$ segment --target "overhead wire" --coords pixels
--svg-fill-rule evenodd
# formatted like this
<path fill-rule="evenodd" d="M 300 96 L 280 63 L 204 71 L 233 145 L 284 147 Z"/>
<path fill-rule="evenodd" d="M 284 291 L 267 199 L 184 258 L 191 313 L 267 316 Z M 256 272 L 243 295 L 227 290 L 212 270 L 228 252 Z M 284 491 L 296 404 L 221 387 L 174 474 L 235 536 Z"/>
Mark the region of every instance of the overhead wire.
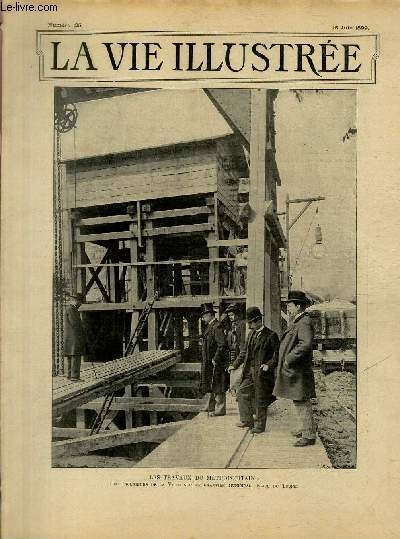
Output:
<path fill-rule="evenodd" d="M 307 231 L 304 237 L 302 244 L 295 261 L 294 269 L 296 268 L 298 264 L 304 247 L 308 236 L 312 225 L 318 212 L 318 205 L 312 219 L 311 220 Z"/>

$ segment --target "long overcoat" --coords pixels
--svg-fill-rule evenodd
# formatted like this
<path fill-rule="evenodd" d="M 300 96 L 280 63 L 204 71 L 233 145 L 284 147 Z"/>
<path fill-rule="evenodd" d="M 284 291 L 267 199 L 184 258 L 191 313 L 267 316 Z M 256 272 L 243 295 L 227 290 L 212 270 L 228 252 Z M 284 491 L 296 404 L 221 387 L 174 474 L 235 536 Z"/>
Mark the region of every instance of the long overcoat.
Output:
<path fill-rule="evenodd" d="M 304 400 L 315 397 L 315 387 L 314 376 L 312 368 L 312 354 L 313 332 L 310 316 L 306 313 L 302 313 L 294 322 L 282 336 L 279 352 L 279 359 L 275 387 L 273 392 L 275 396 L 295 400 Z"/>
<path fill-rule="evenodd" d="M 254 383 L 254 398 L 256 407 L 263 407 L 267 406 L 276 400 L 272 393 L 274 388 L 275 378 L 275 371 L 278 361 L 279 339 L 276 333 L 264 326 L 258 333 L 254 330 L 250 331 L 246 340 L 245 346 L 232 366 L 237 369 L 243 362 L 243 369 L 240 381 L 241 382 L 250 374 Z M 268 365 L 269 369 L 266 371 L 261 370 L 261 365 Z"/>
<path fill-rule="evenodd" d="M 86 352 L 86 337 L 84 328 L 78 309 L 73 305 L 68 305 L 66 309 L 64 333 L 64 356 L 77 355 L 84 355 Z"/>
<path fill-rule="evenodd" d="M 230 362 L 235 361 L 243 349 L 245 345 L 246 339 L 246 322 L 243 320 L 238 320 L 232 324 L 232 329 L 228 331 L 227 338 L 227 342 L 230 354 Z"/>
<path fill-rule="evenodd" d="M 203 394 L 211 392 L 216 393 L 224 393 L 229 387 L 229 375 L 227 371 L 229 357 L 225 333 L 221 325 L 217 319 L 213 319 L 208 325 L 203 335 L 202 344 L 202 357 L 201 380 L 201 391 Z M 212 361 L 215 360 L 215 369 Z"/>

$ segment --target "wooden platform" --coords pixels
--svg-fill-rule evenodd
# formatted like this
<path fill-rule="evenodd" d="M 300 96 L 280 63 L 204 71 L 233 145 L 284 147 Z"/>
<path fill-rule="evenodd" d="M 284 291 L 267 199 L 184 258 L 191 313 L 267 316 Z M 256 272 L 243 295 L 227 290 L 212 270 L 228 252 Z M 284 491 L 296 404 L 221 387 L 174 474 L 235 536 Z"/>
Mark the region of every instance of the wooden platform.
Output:
<path fill-rule="evenodd" d="M 77 382 L 69 380 L 64 376 L 53 377 L 53 413 L 60 413 L 66 412 L 111 392 L 124 387 L 138 380 L 142 380 L 171 366 L 179 361 L 179 352 L 172 350 L 154 350 L 143 352 L 139 352 L 127 357 L 103 363 L 89 364 L 83 364 L 81 371 L 81 380 Z"/>
<path fill-rule="evenodd" d="M 201 413 L 164 442 L 145 458 L 135 465 L 136 467 L 157 468 L 249 468 L 283 469 L 330 468 L 331 464 L 319 437 L 315 446 L 300 448 L 292 446 L 296 439 L 289 433 L 296 428 L 294 414 L 288 401 L 279 400 L 270 407 L 267 433 L 252 435 L 248 429 L 241 429 L 235 426 L 239 419 L 235 401 L 230 398 L 227 415 L 223 417 L 207 417 L 207 413 Z"/>

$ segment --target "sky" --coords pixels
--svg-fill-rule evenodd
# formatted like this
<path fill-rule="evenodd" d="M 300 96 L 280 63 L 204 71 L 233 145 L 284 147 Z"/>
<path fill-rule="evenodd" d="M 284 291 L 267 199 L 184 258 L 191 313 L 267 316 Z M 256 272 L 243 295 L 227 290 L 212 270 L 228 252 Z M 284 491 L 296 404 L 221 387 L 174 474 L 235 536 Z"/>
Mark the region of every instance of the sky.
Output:
<path fill-rule="evenodd" d="M 303 91 L 300 103 L 295 94 L 289 91 L 280 91 L 275 102 L 276 156 L 282 184 L 278 189 L 278 211 L 285 211 L 285 199 L 288 192 L 291 199 L 318 196 L 324 196 L 327 200 L 312 204 L 290 231 L 291 264 L 293 277 L 293 288 L 301 288 L 324 296 L 352 299 L 356 293 L 356 134 L 342 141 L 349 128 L 356 128 L 356 92 L 352 90 L 327 90 L 320 93 L 313 91 Z M 315 242 L 315 227 L 318 223 L 321 227 L 325 254 L 319 260 L 310 255 L 310 250 Z M 290 204 L 290 218 L 295 217 L 303 204 Z"/>

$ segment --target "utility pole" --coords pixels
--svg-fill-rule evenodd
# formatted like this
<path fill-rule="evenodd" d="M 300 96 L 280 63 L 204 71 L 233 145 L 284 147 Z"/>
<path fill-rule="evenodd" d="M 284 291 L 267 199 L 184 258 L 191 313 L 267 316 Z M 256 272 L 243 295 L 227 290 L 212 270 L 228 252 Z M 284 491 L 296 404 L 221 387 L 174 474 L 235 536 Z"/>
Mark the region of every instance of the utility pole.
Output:
<path fill-rule="evenodd" d="M 290 199 L 289 194 L 286 194 L 286 210 L 285 214 L 286 232 L 286 240 L 287 244 L 286 249 L 286 258 L 287 280 L 287 290 L 289 294 L 291 286 L 291 279 L 290 272 L 291 268 L 290 263 L 290 242 L 289 238 L 290 234 L 290 230 L 293 226 L 300 218 L 311 205 L 314 202 L 325 200 L 325 197 L 320 196 L 294 199 Z M 305 203 L 303 207 L 295 217 L 290 222 L 290 204 L 297 204 L 300 203 Z"/>

